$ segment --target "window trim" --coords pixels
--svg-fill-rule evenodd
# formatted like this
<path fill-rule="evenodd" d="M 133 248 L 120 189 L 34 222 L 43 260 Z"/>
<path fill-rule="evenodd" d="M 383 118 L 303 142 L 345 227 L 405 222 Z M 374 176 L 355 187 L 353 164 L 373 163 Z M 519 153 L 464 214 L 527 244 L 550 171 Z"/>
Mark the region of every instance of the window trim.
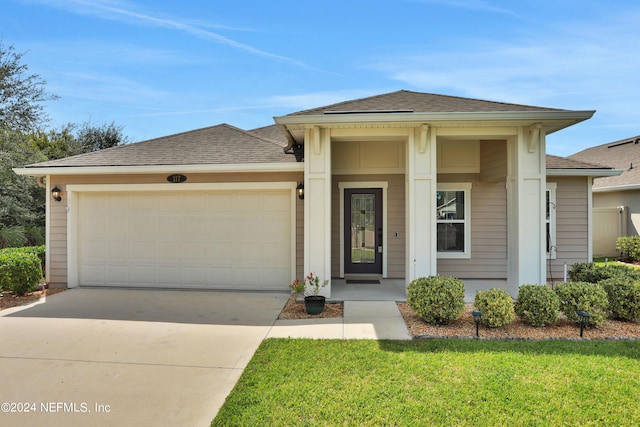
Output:
<path fill-rule="evenodd" d="M 437 191 L 463 191 L 465 199 L 464 214 L 464 252 L 451 252 L 437 251 L 437 242 L 436 245 L 437 259 L 471 259 L 471 192 L 472 184 L 469 182 L 463 182 L 459 183 L 437 183 Z M 436 242 L 437 240 L 437 223 L 449 223 L 449 221 L 436 219 Z M 436 206 L 434 206 L 434 212 L 435 210 Z"/>
<path fill-rule="evenodd" d="M 545 196 L 545 232 L 546 230 L 546 224 L 549 224 L 550 243 L 551 243 L 550 251 L 546 250 L 546 243 L 545 246 L 545 253 L 548 259 L 556 259 L 557 255 L 557 182 L 546 182 L 546 193 L 549 194 L 549 221 L 546 220 L 546 195 Z M 546 241 L 546 235 L 545 237 L 545 243 Z"/>

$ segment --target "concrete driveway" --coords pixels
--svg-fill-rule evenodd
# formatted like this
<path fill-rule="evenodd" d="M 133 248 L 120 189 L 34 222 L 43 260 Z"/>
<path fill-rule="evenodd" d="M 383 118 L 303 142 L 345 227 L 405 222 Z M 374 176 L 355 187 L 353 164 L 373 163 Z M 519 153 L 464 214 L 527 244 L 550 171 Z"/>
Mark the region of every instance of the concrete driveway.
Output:
<path fill-rule="evenodd" d="M 0 311 L 0 425 L 25 426 L 208 426 L 260 343 L 265 337 L 287 300 L 287 294 L 109 289 L 72 289 L 25 308 Z"/>

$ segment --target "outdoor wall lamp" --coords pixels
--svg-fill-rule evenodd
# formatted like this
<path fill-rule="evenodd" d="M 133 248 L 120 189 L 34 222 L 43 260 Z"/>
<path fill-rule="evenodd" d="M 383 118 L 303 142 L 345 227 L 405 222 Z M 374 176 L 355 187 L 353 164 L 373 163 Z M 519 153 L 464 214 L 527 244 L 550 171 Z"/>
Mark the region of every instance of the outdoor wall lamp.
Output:
<path fill-rule="evenodd" d="M 304 185 L 301 181 L 297 186 L 296 188 L 297 190 L 299 199 L 302 200 L 304 199 Z"/>
<path fill-rule="evenodd" d="M 591 316 L 589 312 L 583 311 L 577 311 L 575 312 L 579 319 L 580 325 L 580 337 L 583 337 L 583 331 Z"/>
<path fill-rule="evenodd" d="M 476 336 L 479 337 L 479 325 L 481 320 L 482 314 L 482 312 L 480 311 L 474 311 L 471 313 L 475 322 L 476 326 Z"/>
<path fill-rule="evenodd" d="M 62 193 L 58 186 L 56 185 L 51 191 L 52 198 L 56 201 L 59 202 L 62 200 L 61 193 Z"/>

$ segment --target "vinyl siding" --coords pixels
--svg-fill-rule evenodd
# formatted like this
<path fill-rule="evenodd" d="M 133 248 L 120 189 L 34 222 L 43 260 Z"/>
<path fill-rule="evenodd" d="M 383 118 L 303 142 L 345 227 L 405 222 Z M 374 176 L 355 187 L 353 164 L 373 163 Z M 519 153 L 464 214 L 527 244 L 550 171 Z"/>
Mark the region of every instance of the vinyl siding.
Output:
<path fill-rule="evenodd" d="M 437 274 L 453 276 L 463 279 L 481 279 L 488 280 L 493 279 L 506 280 L 508 275 L 507 216 L 506 186 L 505 182 L 507 170 L 506 140 L 485 140 L 480 142 L 480 162 L 481 166 L 479 174 L 438 174 L 438 183 L 472 182 L 471 195 L 471 250 L 470 259 L 438 259 L 437 266 Z"/>
<path fill-rule="evenodd" d="M 508 270 L 507 257 L 506 191 L 504 182 L 489 183 L 472 181 L 471 196 L 471 259 L 438 259 L 437 266 L 437 274 L 457 277 L 463 279 L 506 279 Z M 452 177 L 444 176 L 439 178 L 439 182 L 444 182 L 445 178 L 451 181 Z M 456 182 L 460 182 L 465 178 L 457 178 Z"/>
<path fill-rule="evenodd" d="M 556 203 L 556 243 L 557 251 L 556 260 L 547 260 L 547 278 L 556 282 L 563 279 L 564 263 L 569 267 L 576 262 L 588 262 L 588 238 L 589 234 L 588 225 L 588 177 L 548 177 L 547 182 L 557 182 Z"/>
<path fill-rule="evenodd" d="M 506 141 L 481 141 L 480 148 L 481 164 L 480 181 L 485 182 L 504 182 L 507 174 L 507 159 L 506 155 L 507 149 Z"/>

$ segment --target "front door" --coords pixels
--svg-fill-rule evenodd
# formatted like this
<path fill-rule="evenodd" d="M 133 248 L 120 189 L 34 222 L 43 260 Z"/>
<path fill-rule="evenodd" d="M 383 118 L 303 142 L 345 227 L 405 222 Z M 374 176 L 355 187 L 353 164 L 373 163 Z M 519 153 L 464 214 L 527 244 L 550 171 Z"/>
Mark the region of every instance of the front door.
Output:
<path fill-rule="evenodd" d="M 368 189 L 344 189 L 344 196 L 345 215 L 344 222 L 345 226 L 344 233 L 345 274 L 382 274 L 383 221 L 382 220 L 382 189 L 376 188 Z"/>

